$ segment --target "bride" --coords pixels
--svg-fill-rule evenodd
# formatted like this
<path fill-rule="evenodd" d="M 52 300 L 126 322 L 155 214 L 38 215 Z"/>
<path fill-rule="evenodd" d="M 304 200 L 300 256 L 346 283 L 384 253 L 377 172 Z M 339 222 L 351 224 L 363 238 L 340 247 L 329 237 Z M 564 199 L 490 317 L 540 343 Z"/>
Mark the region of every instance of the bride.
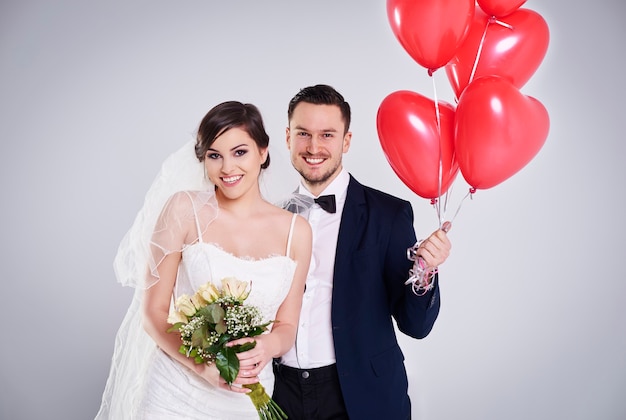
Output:
<path fill-rule="evenodd" d="M 311 254 L 311 228 L 305 220 L 264 200 L 259 189 L 259 175 L 269 164 L 268 138 L 258 109 L 254 105 L 231 101 L 214 106 L 201 121 L 196 142 L 188 144 L 167 159 L 146 197 L 144 206 L 120 246 L 115 263 L 116 276 L 122 284 L 136 287 L 135 295 L 117 335 L 111 370 L 96 419 L 257 419 L 258 415 L 243 385 L 259 382 L 270 392 L 273 388 L 272 359 L 283 355 L 294 344 L 303 291 Z M 166 332 L 171 325 L 167 322 L 172 303 L 181 294 L 191 295 L 204 283 L 211 280 L 219 287 L 221 278 L 233 277 L 250 282 L 251 292 L 245 303 L 260 308 L 265 322 L 275 320 L 268 333 L 255 337 L 256 347 L 239 355 L 241 371 L 231 387 L 225 382 L 214 365 L 198 364 L 178 351 L 181 343 L 179 334 Z M 239 343 L 253 340 L 241 339 Z"/>

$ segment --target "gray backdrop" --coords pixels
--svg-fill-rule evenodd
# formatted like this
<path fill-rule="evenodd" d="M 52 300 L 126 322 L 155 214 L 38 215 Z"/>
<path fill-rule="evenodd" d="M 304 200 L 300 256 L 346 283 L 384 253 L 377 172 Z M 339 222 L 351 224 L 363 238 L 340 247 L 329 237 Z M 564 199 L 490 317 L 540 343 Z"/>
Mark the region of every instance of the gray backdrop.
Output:
<path fill-rule="evenodd" d="M 193 136 L 198 122 L 210 107 L 226 99 L 254 102 L 262 110 L 271 139 L 272 165 L 262 184 L 269 199 L 281 198 L 298 183 L 284 144 L 287 102 L 301 87 L 321 82 L 336 86 L 354 107 L 353 143 L 344 165 L 362 182 L 412 201 L 415 210 L 417 235 L 423 237 L 437 227 L 437 216 L 428 202 L 412 193 L 393 173 L 383 155 L 376 133 L 375 116 L 381 100 L 394 90 L 409 89 L 433 98 L 433 81 L 396 41 L 387 20 L 384 0 L 292 1 L 161 1 L 3 0 L 0 4 L 0 164 L 3 328 L 0 350 L 0 417 L 4 419 L 90 419 L 96 414 L 108 371 L 116 331 L 132 294 L 116 283 L 111 264 L 119 241 L 131 223 L 163 158 Z M 464 201 L 450 234 L 454 251 L 442 269 L 442 310 L 433 332 L 421 342 L 401 337 L 409 375 L 414 417 L 422 419 L 626 419 L 625 271 L 623 258 L 625 155 L 622 107 L 626 7 L 622 0 L 529 0 L 524 6 L 540 13 L 551 27 L 551 41 L 546 59 L 522 91 L 540 100 L 549 110 L 552 125 L 546 145 L 527 167 L 505 182 Z M 434 81 L 440 100 L 453 101 L 444 71 L 435 72 Z M 459 176 L 446 214 L 451 217 L 467 190 Z"/>

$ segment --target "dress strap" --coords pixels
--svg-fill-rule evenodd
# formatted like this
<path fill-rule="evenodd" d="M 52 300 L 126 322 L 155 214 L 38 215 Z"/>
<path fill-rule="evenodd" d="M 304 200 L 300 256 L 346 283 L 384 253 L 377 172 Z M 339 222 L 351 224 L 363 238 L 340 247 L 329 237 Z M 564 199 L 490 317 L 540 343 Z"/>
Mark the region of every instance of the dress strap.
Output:
<path fill-rule="evenodd" d="M 199 223 L 198 216 L 195 206 L 194 199 L 193 199 L 188 191 L 185 191 L 185 193 L 189 198 L 191 202 L 194 215 L 194 218 L 197 230 L 198 238 L 198 242 L 203 242 L 202 239 L 202 235 Z"/>
<path fill-rule="evenodd" d="M 295 212 L 292 216 L 292 219 L 288 237 L 288 239 L 286 251 L 286 256 L 289 257 L 290 253 L 290 251 L 294 227 L 297 215 Z"/>

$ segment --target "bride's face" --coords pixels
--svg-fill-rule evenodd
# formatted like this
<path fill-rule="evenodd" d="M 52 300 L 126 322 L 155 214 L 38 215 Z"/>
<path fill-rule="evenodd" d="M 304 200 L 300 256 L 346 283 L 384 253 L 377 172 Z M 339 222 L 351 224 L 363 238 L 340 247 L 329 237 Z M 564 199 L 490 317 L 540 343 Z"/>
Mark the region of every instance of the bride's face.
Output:
<path fill-rule="evenodd" d="M 259 148 L 256 143 L 244 129 L 238 128 L 232 128 L 219 135 L 207 151 L 204 162 L 208 177 L 228 199 L 237 199 L 252 189 L 258 192 L 258 180 L 262 165 L 267 158 L 268 150 Z"/>

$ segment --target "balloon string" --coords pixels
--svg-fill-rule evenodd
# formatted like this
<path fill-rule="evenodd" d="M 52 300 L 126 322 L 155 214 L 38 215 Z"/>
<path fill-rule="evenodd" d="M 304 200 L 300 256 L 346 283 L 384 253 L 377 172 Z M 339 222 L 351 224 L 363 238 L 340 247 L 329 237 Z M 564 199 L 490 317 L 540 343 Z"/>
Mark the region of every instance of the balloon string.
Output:
<path fill-rule="evenodd" d="M 441 120 L 439 104 L 435 80 L 431 72 L 429 72 L 432 78 L 435 109 L 437 128 L 439 150 L 438 173 L 438 185 L 437 198 L 432 201 L 436 211 L 438 220 L 439 228 L 441 228 L 443 221 L 444 216 L 441 212 L 441 207 L 440 198 L 442 194 L 442 182 L 443 170 L 442 159 L 443 159 L 441 143 Z M 444 214 L 445 212 L 445 206 L 444 208 Z M 447 197 L 445 201 L 447 202 Z"/>
<path fill-rule="evenodd" d="M 472 82 L 474 78 L 474 77 L 483 47 L 484 41 L 485 40 L 489 25 L 491 22 L 491 17 L 487 22 L 481 38 L 475 59 L 472 70 L 469 77 L 468 84 Z"/>
<path fill-rule="evenodd" d="M 471 187 L 468 192 L 463 198 L 460 202 L 458 207 L 453 216 L 450 222 L 454 222 L 461 208 L 463 203 L 468 197 L 471 199 L 473 199 L 473 195 L 476 191 L 476 189 L 472 187 Z"/>
<path fill-rule="evenodd" d="M 444 195 L 445 195 L 443 207 L 444 211 L 443 209 L 444 216 L 447 211 L 448 202 L 448 198 L 452 196 L 453 188 L 454 184 L 453 183 L 449 186 L 448 191 L 446 191 Z"/>
<path fill-rule="evenodd" d="M 468 84 L 472 82 L 474 78 L 475 74 L 479 61 L 482 51 L 484 43 L 488 30 L 490 24 L 494 23 L 512 30 L 514 27 L 507 23 L 498 20 L 495 16 L 491 16 L 487 21 L 484 29 L 476 56 L 470 76 L 468 82 Z"/>
<path fill-rule="evenodd" d="M 505 22 L 499 20 L 494 16 L 493 15 L 490 19 L 491 24 L 492 23 L 495 23 L 499 25 L 507 28 L 511 30 L 515 29 L 514 28 L 514 26 Z"/>

